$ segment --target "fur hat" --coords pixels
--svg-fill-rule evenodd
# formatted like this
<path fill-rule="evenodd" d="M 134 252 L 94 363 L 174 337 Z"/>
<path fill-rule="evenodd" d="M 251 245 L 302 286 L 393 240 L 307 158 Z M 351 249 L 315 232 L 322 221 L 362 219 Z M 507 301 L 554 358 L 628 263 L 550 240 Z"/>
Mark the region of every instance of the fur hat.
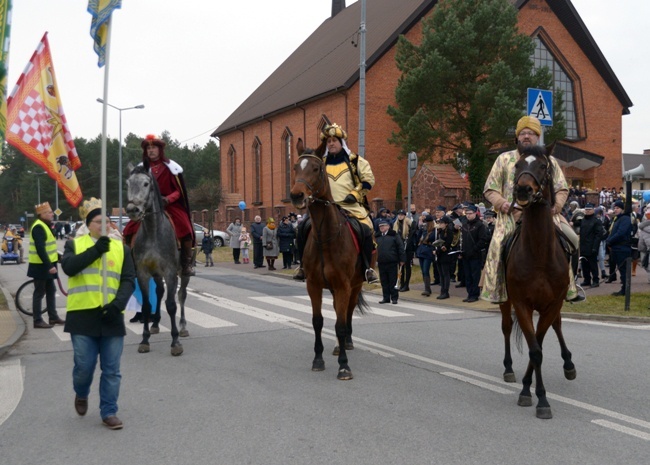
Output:
<path fill-rule="evenodd" d="M 541 135 L 541 125 L 540 121 L 536 118 L 531 116 L 525 116 L 520 118 L 517 124 L 515 133 L 517 138 L 521 131 L 526 128 L 530 129 L 534 132 L 539 136 Z"/>
<path fill-rule="evenodd" d="M 51 208 L 49 202 L 44 202 L 35 206 L 35 211 L 37 215 L 39 215 L 46 212 L 51 210 Z"/>

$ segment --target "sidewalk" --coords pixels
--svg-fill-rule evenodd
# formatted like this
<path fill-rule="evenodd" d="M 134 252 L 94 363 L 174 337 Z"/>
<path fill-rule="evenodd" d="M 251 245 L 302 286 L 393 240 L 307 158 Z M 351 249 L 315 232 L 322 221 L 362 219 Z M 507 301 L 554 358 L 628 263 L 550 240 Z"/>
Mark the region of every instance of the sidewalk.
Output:
<path fill-rule="evenodd" d="M 424 288 L 422 283 L 410 285 L 410 291 L 401 293 L 399 299 L 403 301 L 422 303 L 427 303 L 431 305 L 458 308 L 476 311 L 499 312 L 498 305 L 480 300 L 474 303 L 466 303 L 461 301 L 467 297 L 466 288 L 456 288 L 455 283 L 451 283 L 450 290 L 450 298 L 445 300 L 436 300 L 439 290 L 439 286 L 432 286 L 432 295 L 428 297 L 420 295 Z M 0 358 L 21 338 L 27 329 L 27 324 L 31 324 L 31 319 L 24 321 L 18 313 L 12 296 L 6 286 L 5 278 L 0 277 L 0 289 L 4 295 L 8 305 L 0 305 Z M 230 262 L 218 262 L 215 266 L 224 269 L 228 269 L 260 275 L 270 275 L 291 280 L 292 273 L 283 273 L 282 270 L 270 271 L 266 268 L 253 269 L 253 263 L 236 265 Z M 650 290 L 650 286 L 646 272 L 638 268 L 637 275 L 632 277 L 631 288 L 631 293 L 644 292 Z M 571 313 L 565 305 L 562 316 L 579 319 L 591 319 L 623 321 L 630 321 L 626 317 L 595 315 Z M 620 289 L 620 282 L 608 284 L 601 283 L 600 288 L 586 289 L 587 298 L 590 296 L 610 294 Z M 381 298 L 381 287 L 377 285 L 365 285 L 364 292 L 369 305 L 375 305 Z M 634 318 L 634 322 L 645 323 L 650 323 L 650 318 Z M 204 267 L 199 263 L 195 270 L 199 277 Z"/>

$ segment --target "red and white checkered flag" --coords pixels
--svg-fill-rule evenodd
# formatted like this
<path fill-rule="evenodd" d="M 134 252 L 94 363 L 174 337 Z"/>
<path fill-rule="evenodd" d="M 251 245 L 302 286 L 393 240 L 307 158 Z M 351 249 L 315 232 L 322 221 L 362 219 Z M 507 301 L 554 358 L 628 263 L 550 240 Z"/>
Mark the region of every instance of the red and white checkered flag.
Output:
<path fill-rule="evenodd" d="M 46 32 L 7 101 L 7 126 L 6 137 L 7 141 L 40 166 L 57 182 L 71 205 L 76 207 L 82 199 L 82 194 L 74 172 L 81 164 L 72 139 L 61 103 Z"/>

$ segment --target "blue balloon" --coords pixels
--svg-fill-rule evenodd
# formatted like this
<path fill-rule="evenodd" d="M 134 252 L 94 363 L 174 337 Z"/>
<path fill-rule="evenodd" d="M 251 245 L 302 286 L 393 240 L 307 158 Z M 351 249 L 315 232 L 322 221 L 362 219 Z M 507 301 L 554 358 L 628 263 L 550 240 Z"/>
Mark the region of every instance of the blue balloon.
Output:
<path fill-rule="evenodd" d="M 246 202 L 244 201 L 240 201 L 238 205 L 240 209 L 240 210 L 244 211 L 246 208 Z"/>
<path fill-rule="evenodd" d="M 643 199 L 645 203 L 650 203 L 650 191 L 644 191 L 643 194 Z"/>

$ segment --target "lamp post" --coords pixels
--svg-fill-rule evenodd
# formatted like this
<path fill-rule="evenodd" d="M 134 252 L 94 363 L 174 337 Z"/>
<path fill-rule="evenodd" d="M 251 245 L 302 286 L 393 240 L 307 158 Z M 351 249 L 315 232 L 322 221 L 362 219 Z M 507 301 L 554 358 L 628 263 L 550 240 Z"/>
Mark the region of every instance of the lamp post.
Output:
<path fill-rule="evenodd" d="M 37 198 L 38 202 L 36 203 L 40 204 L 41 202 L 40 189 L 40 175 L 46 174 L 48 173 L 44 171 L 42 172 L 34 172 L 28 169 L 27 173 L 32 174 L 37 176 Z"/>
<path fill-rule="evenodd" d="M 122 111 L 134 109 L 145 109 L 143 104 L 130 107 L 120 108 L 109 103 L 100 98 L 96 98 L 98 102 L 111 107 L 119 111 L 119 146 L 118 169 L 119 180 L 118 189 L 118 206 L 119 210 L 118 225 L 120 231 L 122 231 L 122 219 L 123 205 L 122 180 L 123 176 L 122 169 Z"/>

